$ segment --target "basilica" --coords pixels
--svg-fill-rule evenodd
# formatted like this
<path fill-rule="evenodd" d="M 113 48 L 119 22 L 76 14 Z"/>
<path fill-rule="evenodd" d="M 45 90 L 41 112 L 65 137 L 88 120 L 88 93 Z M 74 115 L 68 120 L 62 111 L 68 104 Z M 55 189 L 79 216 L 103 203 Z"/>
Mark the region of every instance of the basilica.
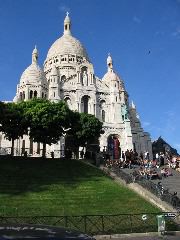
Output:
<path fill-rule="evenodd" d="M 93 66 L 89 58 L 86 50 L 79 40 L 74 37 L 71 32 L 71 22 L 68 12 L 64 21 L 64 32 L 62 36 L 53 43 L 48 52 L 42 69 L 38 64 L 38 51 L 36 46 L 32 53 L 32 62 L 30 66 L 26 68 L 22 74 L 18 85 L 16 94 L 13 101 L 15 102 L 28 100 L 34 97 L 48 99 L 56 102 L 63 99 L 68 105 L 70 109 L 95 115 L 99 120 L 103 122 L 104 134 L 101 135 L 99 142 L 101 151 L 104 149 L 110 151 L 115 158 L 121 157 L 119 152 L 134 149 L 139 153 L 148 151 L 152 157 L 152 146 L 149 133 L 144 132 L 134 103 L 129 103 L 129 96 L 127 92 L 123 81 L 114 69 L 113 60 L 110 54 L 107 58 L 107 71 L 102 79 L 98 78 L 95 74 Z M 34 143 L 28 139 L 28 135 L 23 137 L 25 138 L 17 140 L 15 146 L 19 151 L 23 148 L 28 149 L 33 156 L 40 153 L 41 143 Z M 55 145 L 48 146 L 49 152 L 54 151 L 54 153 L 65 149 L 63 136 L 59 143 Z M 1 147 L 10 146 L 7 140 L 1 140 Z"/>

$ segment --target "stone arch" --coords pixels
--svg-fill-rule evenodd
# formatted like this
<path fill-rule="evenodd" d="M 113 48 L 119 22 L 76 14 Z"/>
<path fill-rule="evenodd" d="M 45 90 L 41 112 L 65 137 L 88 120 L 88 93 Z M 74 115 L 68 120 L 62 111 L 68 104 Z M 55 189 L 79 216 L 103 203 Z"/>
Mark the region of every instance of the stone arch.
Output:
<path fill-rule="evenodd" d="M 100 118 L 102 122 L 105 122 L 107 117 L 106 114 L 106 104 L 105 100 L 100 100 L 99 109 L 100 114 Z"/>
<path fill-rule="evenodd" d="M 33 97 L 33 92 L 34 91 L 30 90 L 30 96 L 29 94 L 31 100 Z"/>
<path fill-rule="evenodd" d="M 37 91 L 35 89 L 34 94 L 34 98 L 37 98 Z"/>
<path fill-rule="evenodd" d="M 90 96 L 86 95 L 84 95 L 83 97 L 82 95 L 81 102 L 81 112 L 88 113 L 90 113 L 89 104 L 90 100 Z"/>

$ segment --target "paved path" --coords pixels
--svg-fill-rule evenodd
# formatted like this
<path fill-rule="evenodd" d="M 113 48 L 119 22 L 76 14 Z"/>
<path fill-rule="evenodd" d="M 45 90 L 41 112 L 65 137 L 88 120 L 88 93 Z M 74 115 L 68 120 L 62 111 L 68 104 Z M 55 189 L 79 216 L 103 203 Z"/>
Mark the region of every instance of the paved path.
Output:
<path fill-rule="evenodd" d="M 163 176 L 162 180 L 156 179 L 150 180 L 153 182 L 157 184 L 160 180 L 162 184 L 164 188 L 164 189 L 168 189 L 170 193 L 178 192 L 177 193 L 177 195 L 180 199 L 180 173 L 174 170 L 171 170 L 173 175 L 174 176 L 170 176 L 165 178 Z M 126 168 L 124 169 L 120 169 L 123 170 L 125 172 L 130 174 L 131 173 L 135 170 L 134 169 L 130 169 Z M 140 167 L 135 168 L 137 169 Z"/>
<path fill-rule="evenodd" d="M 173 232 L 168 234 L 162 235 L 158 235 L 158 233 L 143 233 L 137 234 L 139 233 L 125 234 L 120 234 L 108 236 L 95 236 L 95 239 L 98 240 L 180 240 L 180 232 Z"/>
<path fill-rule="evenodd" d="M 129 237 L 125 238 L 127 237 L 123 238 L 125 237 L 121 238 L 114 238 L 114 240 L 123 240 L 121 239 L 125 240 L 129 240 L 127 239 L 132 240 L 180 240 L 180 236 L 159 236 L 159 237 L 157 236 L 155 237 Z M 113 240 L 113 238 L 110 239 Z"/>

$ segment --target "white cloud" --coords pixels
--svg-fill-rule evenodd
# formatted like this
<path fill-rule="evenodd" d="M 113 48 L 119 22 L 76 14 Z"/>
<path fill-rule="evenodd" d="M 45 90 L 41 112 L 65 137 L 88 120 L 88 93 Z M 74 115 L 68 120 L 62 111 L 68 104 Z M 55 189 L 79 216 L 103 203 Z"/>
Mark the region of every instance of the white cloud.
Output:
<path fill-rule="evenodd" d="M 178 150 L 176 151 L 180 152 L 180 143 L 176 143 L 175 145 L 174 143 L 174 147 Z"/>
<path fill-rule="evenodd" d="M 143 127 L 146 127 L 151 125 L 151 123 L 146 121 L 144 122 L 142 122 Z"/>
<path fill-rule="evenodd" d="M 64 4 L 60 4 L 62 5 L 59 5 L 58 10 L 59 8 L 59 11 L 63 12 L 67 13 L 65 12 L 70 12 L 70 8 Z"/>
<path fill-rule="evenodd" d="M 175 146 L 180 149 L 180 143 L 176 143 Z"/>
<path fill-rule="evenodd" d="M 139 24 L 140 22 L 141 24 L 141 19 L 136 16 L 134 16 L 133 19 L 134 22 Z"/>
<path fill-rule="evenodd" d="M 180 27 L 179 27 L 173 32 L 172 33 L 173 38 L 174 37 L 178 37 L 179 39 L 180 35 Z"/>

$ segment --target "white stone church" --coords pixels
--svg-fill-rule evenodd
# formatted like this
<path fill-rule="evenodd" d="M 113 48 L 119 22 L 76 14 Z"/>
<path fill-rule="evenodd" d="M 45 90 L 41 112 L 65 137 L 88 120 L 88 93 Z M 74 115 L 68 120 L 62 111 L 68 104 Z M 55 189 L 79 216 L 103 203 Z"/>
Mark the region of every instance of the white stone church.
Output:
<path fill-rule="evenodd" d="M 32 64 L 23 72 L 18 85 L 16 95 L 13 101 L 15 102 L 27 100 L 34 97 L 47 99 L 54 101 L 65 100 L 71 110 L 76 110 L 94 115 L 103 122 L 104 133 L 99 140 L 101 150 L 105 149 L 112 152 L 115 158 L 120 157 L 120 150 L 125 151 L 128 149 L 135 149 L 138 153 L 148 151 L 152 157 L 152 146 L 149 133 L 145 132 L 142 127 L 134 104 L 129 102 L 129 96 L 125 88 L 123 80 L 119 76 L 114 70 L 112 57 L 109 55 L 107 58 L 107 71 L 102 79 L 99 78 L 95 75 L 93 66 L 84 47 L 79 40 L 72 36 L 71 29 L 71 21 L 67 13 L 64 22 L 64 32 L 62 36 L 53 43 L 48 52 L 44 63 L 43 70 L 38 64 L 38 51 L 36 46 L 32 53 Z M 31 155 L 36 155 L 40 154 L 41 144 L 32 142 L 26 135 L 24 138 L 16 141 L 15 147 L 20 153 L 23 149 L 29 149 Z M 48 147 L 47 151 L 57 153 L 61 150 L 62 154 L 64 149 L 64 142 L 63 136 L 59 143 Z M 1 149 L 11 146 L 11 143 L 6 140 L 1 135 L 0 142 Z"/>

